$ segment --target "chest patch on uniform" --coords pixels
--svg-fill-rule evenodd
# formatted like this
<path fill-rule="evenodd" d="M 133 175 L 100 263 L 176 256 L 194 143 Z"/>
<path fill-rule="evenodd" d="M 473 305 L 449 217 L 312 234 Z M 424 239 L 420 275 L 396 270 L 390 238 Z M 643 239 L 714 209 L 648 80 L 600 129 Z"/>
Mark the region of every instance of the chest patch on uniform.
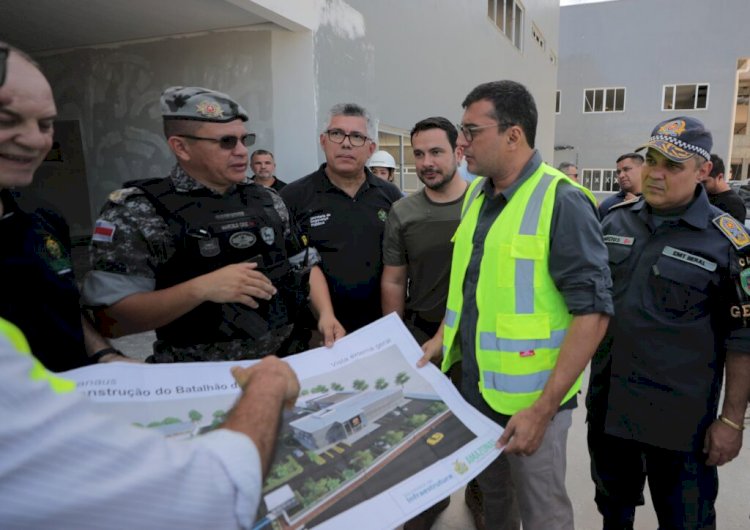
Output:
<path fill-rule="evenodd" d="M 604 236 L 604 243 L 610 243 L 628 246 L 633 246 L 635 238 L 631 236 L 606 235 L 605 235 Z"/>
<path fill-rule="evenodd" d="M 729 239 L 736 249 L 741 249 L 750 244 L 750 236 L 742 225 L 730 215 L 725 213 L 717 217 L 712 220 L 713 224 Z"/>
<path fill-rule="evenodd" d="M 260 228 L 260 232 L 262 240 L 268 245 L 273 245 L 275 238 L 275 233 L 272 227 L 266 226 Z"/>
<path fill-rule="evenodd" d="M 219 242 L 217 238 L 209 238 L 207 239 L 202 239 L 198 241 L 198 245 L 200 254 L 205 257 L 214 257 L 220 253 L 220 247 Z"/>
<path fill-rule="evenodd" d="M 104 220 L 100 219 L 96 221 L 94 231 L 92 237 L 92 241 L 104 242 L 109 243 L 113 241 L 113 238 L 116 228 L 114 224 Z"/>
<path fill-rule="evenodd" d="M 241 231 L 234 234 L 229 238 L 229 242 L 232 247 L 239 249 L 244 249 L 254 245 L 257 240 L 256 236 L 250 232 Z"/>
<path fill-rule="evenodd" d="M 701 257 L 669 246 L 665 246 L 662 252 L 663 255 L 700 267 L 711 272 L 715 271 L 717 267 L 716 263 Z"/>
<path fill-rule="evenodd" d="M 380 209 L 377 214 L 379 219 L 381 222 L 385 222 L 387 218 L 387 214 L 388 215 L 386 211 L 382 209 Z"/>
<path fill-rule="evenodd" d="M 740 274 L 740 283 L 743 290 L 750 297 L 750 269 L 744 269 Z"/>
<path fill-rule="evenodd" d="M 318 214 L 310 217 L 310 227 L 317 227 L 325 225 L 332 215 L 329 213 L 324 213 L 322 214 Z"/>
<path fill-rule="evenodd" d="M 73 269 L 70 260 L 66 255 L 60 242 L 48 233 L 44 238 L 44 247 L 48 258 L 46 261 L 53 271 L 59 275 L 67 274 Z"/>

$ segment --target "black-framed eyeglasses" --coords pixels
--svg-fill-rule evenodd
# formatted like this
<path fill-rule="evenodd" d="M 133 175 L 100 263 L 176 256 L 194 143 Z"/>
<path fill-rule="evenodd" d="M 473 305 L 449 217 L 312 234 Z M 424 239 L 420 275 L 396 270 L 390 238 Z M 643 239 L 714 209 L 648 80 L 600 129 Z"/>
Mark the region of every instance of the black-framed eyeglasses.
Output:
<path fill-rule="evenodd" d="M 4 84 L 6 78 L 7 68 L 7 62 L 9 54 L 9 48 L 5 46 L 0 46 L 0 87 Z"/>
<path fill-rule="evenodd" d="M 249 133 L 239 137 L 230 135 L 223 136 L 219 138 L 200 137 L 196 136 L 183 134 L 181 135 L 175 135 L 181 137 L 196 140 L 210 141 L 218 144 L 221 149 L 233 150 L 239 141 L 246 146 L 251 146 L 255 143 L 256 137 L 256 133 Z"/>
<path fill-rule="evenodd" d="M 369 137 L 358 132 L 346 133 L 340 129 L 330 129 L 325 132 L 332 142 L 342 144 L 347 137 L 350 143 L 353 147 L 359 147 L 365 144 Z"/>
<path fill-rule="evenodd" d="M 476 132 L 485 129 L 493 127 L 498 127 L 499 124 L 495 123 L 481 126 L 466 126 L 460 123 L 456 125 L 457 130 L 463 135 L 467 142 L 472 143 L 473 139 Z"/>

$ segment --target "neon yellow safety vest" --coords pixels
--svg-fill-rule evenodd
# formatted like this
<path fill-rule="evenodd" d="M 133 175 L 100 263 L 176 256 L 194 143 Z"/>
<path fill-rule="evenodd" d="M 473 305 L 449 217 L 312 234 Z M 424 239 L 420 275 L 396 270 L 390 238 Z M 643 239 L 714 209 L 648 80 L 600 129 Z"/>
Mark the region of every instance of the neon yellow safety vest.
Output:
<path fill-rule="evenodd" d="M 57 393 L 65 393 L 73 391 L 76 387 L 76 383 L 53 374 L 44 367 L 41 362 L 32 355 L 27 340 L 18 327 L 0 317 L 0 335 L 6 338 L 17 352 L 29 356 L 33 362 L 29 377 L 32 381 L 36 381 L 40 380 L 48 382 L 52 390 Z"/>
<path fill-rule="evenodd" d="M 579 188 L 597 205 L 590 191 L 571 181 L 560 172 L 543 163 L 515 192 L 490 229 L 485 239 L 476 292 L 478 316 L 475 344 L 476 358 L 479 370 L 479 390 L 486 402 L 496 411 L 508 416 L 530 406 L 538 399 L 557 361 L 560 347 L 572 319 L 564 300 L 549 273 L 550 230 L 557 186 L 564 179 Z M 445 372 L 454 363 L 461 360 L 460 347 L 456 338 L 462 312 L 464 279 L 471 255 L 473 238 L 484 197 L 481 189 L 486 179 L 478 177 L 471 185 L 464 200 L 463 217 L 453 238 L 454 246 L 444 332 L 444 357 L 442 368 Z M 563 400 L 567 401 L 580 389 L 580 376 Z"/>

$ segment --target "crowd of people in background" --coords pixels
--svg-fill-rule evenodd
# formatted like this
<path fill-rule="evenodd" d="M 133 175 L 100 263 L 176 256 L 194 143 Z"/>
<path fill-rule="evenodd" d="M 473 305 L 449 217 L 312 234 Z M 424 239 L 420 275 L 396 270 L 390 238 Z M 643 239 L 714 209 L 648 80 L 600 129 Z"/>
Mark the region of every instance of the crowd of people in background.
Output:
<path fill-rule="evenodd" d="M 647 479 L 660 527 L 700 529 L 716 526 L 717 470 L 740 452 L 750 385 L 750 237 L 744 228 L 745 206 L 726 181 L 723 161 L 713 154 L 712 134 L 698 119 L 680 115 L 659 123 L 635 150 L 616 158 L 619 191 L 600 203 L 580 182 L 576 164 L 547 165 L 535 145 L 538 118 L 535 100 L 525 86 L 510 80 L 482 83 L 466 96 L 459 125 L 439 115 L 422 119 L 411 129 L 411 148 L 421 189 L 406 197 L 394 183 L 396 159 L 378 146 L 373 118 L 361 104 L 334 104 L 318 139 L 326 162 L 299 179 L 278 179 L 273 152 L 253 147 L 252 117 L 232 96 L 209 88 L 176 86 L 165 89 L 159 102 L 165 139 L 176 161 L 166 178 L 134 180 L 111 192 L 94 225 L 90 247 L 91 268 L 80 291 L 73 277 L 67 224 L 54 210 L 22 211 L 12 193 L 28 185 L 52 144 L 56 109 L 51 87 L 35 62 L 21 51 L 0 43 L 0 222 L 3 294 L 0 300 L 0 405 L 5 412 L 0 437 L 6 463 L 0 465 L 0 527 L 114 527 L 119 526 L 250 527 L 260 499 L 262 480 L 272 458 L 282 407 L 294 403 L 300 384 L 282 357 L 335 341 L 391 312 L 398 314 L 423 350 L 419 367 L 434 361 L 453 381 L 466 401 L 503 428 L 500 456 L 467 487 L 465 499 L 478 529 L 575 529 L 573 507 L 565 487 L 567 437 L 580 393 L 585 391 L 593 494 L 605 528 L 632 528 Z M 258 364 L 232 372 L 243 391 L 223 427 L 190 443 L 173 443 L 111 417 L 99 417 L 57 372 L 97 362 L 136 362 L 112 347 L 108 338 L 154 330 L 157 336 L 147 363 L 259 359 Z M 405 524 L 405 530 L 429 529 L 448 503 L 447 498 Z M 475 179 L 468 183 L 458 170 L 462 160 Z M 582 388 L 583 371 L 591 365 L 589 389 Z"/>

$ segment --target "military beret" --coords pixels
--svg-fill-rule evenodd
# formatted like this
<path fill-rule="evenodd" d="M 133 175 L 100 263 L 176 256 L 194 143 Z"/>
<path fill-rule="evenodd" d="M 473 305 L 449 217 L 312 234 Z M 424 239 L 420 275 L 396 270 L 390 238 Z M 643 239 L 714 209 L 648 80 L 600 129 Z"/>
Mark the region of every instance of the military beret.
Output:
<path fill-rule="evenodd" d="M 244 108 L 226 94 L 201 87 L 186 87 L 176 86 L 168 88 L 162 93 L 160 101 L 161 112 L 164 119 L 174 119 L 191 120 L 224 123 L 239 119 L 247 121 L 248 115 Z"/>

